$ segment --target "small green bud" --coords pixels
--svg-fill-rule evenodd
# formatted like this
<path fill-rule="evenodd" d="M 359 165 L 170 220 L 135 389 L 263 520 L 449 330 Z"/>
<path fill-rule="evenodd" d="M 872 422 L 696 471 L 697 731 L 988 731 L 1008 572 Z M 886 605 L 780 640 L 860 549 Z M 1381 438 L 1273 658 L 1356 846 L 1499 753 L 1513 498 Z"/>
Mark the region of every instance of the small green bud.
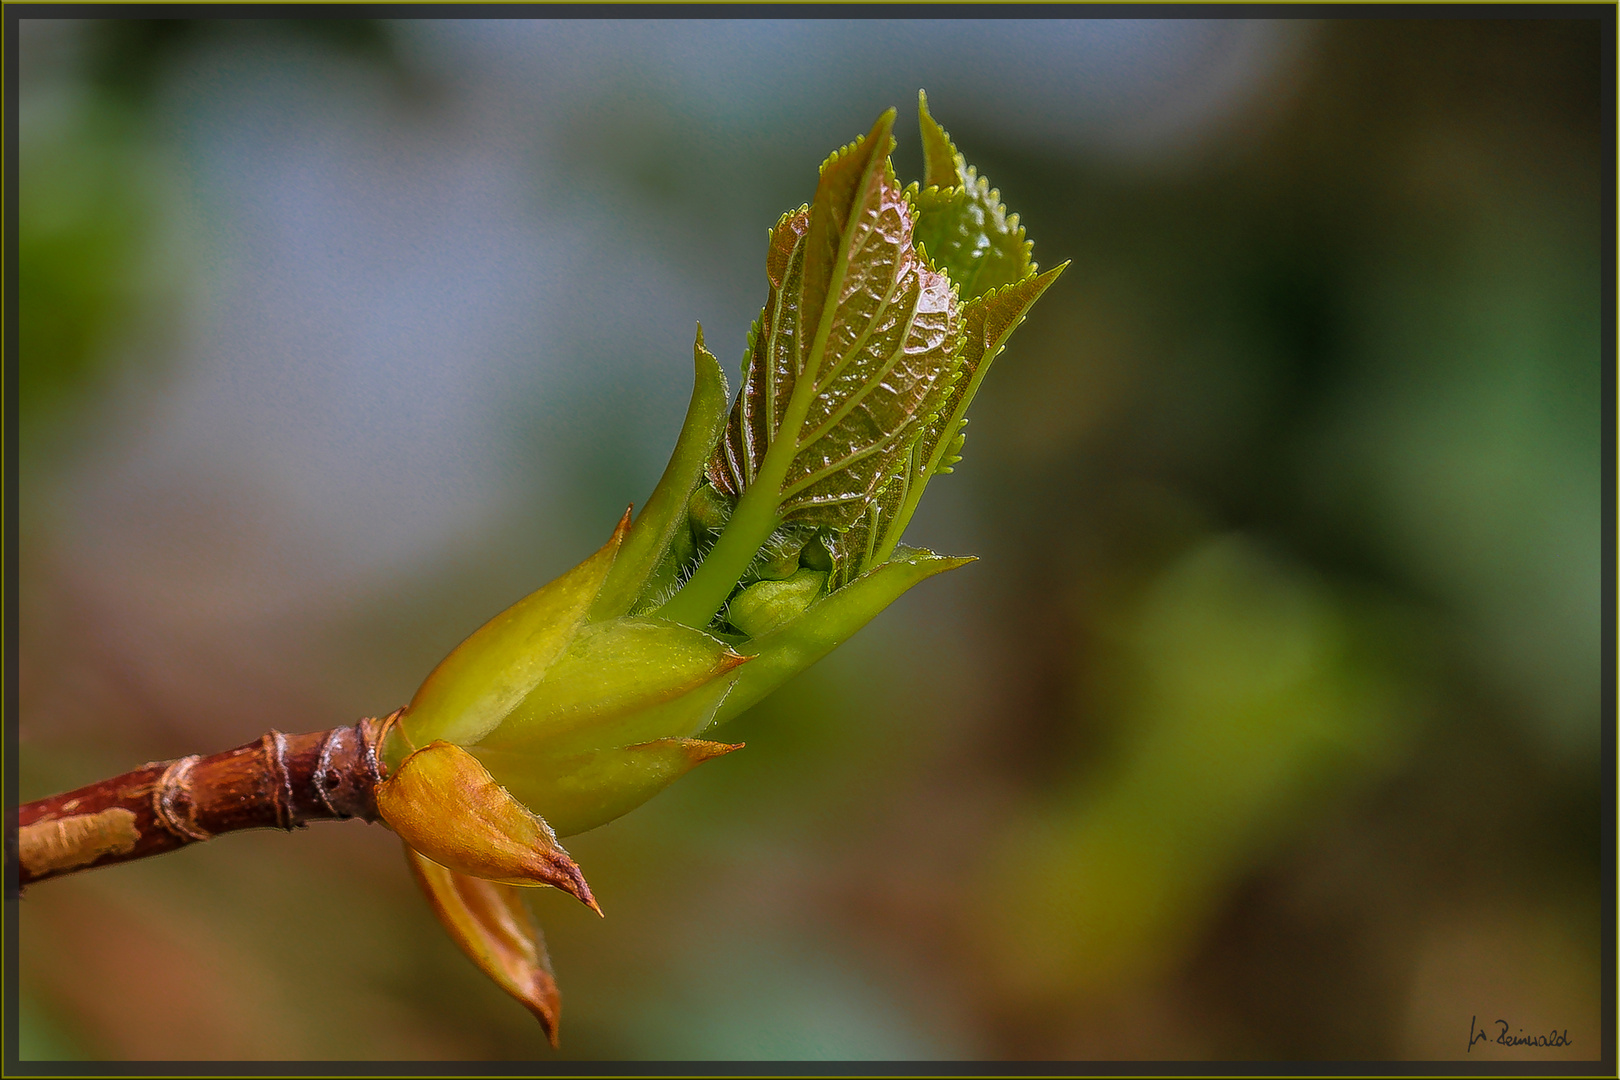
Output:
<path fill-rule="evenodd" d="M 824 529 L 819 531 L 810 539 L 800 551 L 800 565 L 806 568 L 829 573 L 834 569 L 834 558 L 826 543 L 827 534 Z"/>
<path fill-rule="evenodd" d="M 716 490 L 708 483 L 702 483 L 697 487 L 688 503 L 688 516 L 693 532 L 711 540 L 722 531 L 729 520 L 732 501 Z"/>
<path fill-rule="evenodd" d="M 739 671 L 736 684 L 713 719 L 718 724 L 736 716 L 845 641 L 910 588 L 929 577 L 975 561 L 973 557 L 945 557 L 923 550 L 900 546 L 888 561 L 810 604 L 800 616 L 739 646 L 752 660 Z"/>
<path fill-rule="evenodd" d="M 805 569 L 799 570 L 783 580 L 763 580 L 747 587 L 731 600 L 727 612 L 727 621 L 751 638 L 758 637 L 784 626 L 802 614 L 823 589 L 827 575 L 823 572 Z"/>
<path fill-rule="evenodd" d="M 775 530 L 767 539 L 740 579 L 740 583 L 747 584 L 760 580 L 779 581 L 787 579 L 799 571 L 801 552 L 807 541 L 815 534 L 815 530 L 802 525 L 786 524 Z"/>

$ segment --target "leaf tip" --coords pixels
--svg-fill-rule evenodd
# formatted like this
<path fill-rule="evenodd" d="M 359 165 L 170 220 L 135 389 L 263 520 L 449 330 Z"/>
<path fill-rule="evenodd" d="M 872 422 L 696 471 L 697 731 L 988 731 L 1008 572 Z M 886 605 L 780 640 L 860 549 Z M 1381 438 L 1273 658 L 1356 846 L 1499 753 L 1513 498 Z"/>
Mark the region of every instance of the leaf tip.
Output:
<path fill-rule="evenodd" d="M 699 763 L 737 751 L 745 747 L 746 743 L 729 744 L 699 740 L 691 740 L 694 745 L 690 747 L 690 751 Z"/>
<path fill-rule="evenodd" d="M 723 675 L 739 667 L 755 658 L 754 656 L 739 654 L 729 649 L 720 655 L 715 664 L 715 678 Z"/>
<path fill-rule="evenodd" d="M 602 911 L 579 866 L 564 852 L 559 849 L 541 856 L 532 872 L 536 883 L 549 884 L 571 895 L 602 917 Z"/>
<path fill-rule="evenodd" d="M 536 971 L 532 978 L 529 993 L 520 999 L 539 1022 L 551 1048 L 555 1050 L 559 1049 L 560 993 L 553 978 L 545 971 Z"/>
<path fill-rule="evenodd" d="M 870 146 L 872 155 L 886 159 L 896 145 L 892 133 L 892 128 L 897 116 L 897 109 L 891 106 L 880 114 L 866 138 L 866 145 Z"/>

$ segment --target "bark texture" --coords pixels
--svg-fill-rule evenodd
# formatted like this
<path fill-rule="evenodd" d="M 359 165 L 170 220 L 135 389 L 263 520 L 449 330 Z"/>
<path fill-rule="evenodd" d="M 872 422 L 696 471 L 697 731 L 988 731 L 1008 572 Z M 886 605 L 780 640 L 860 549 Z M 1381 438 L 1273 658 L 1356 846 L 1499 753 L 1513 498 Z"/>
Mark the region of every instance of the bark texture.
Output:
<path fill-rule="evenodd" d="M 270 731 L 257 740 L 218 754 L 151 763 L 122 775 L 18 807 L 14 849 L 19 887 L 79 870 L 156 855 L 227 832 L 253 828 L 297 829 L 312 820 L 356 818 L 377 821 L 374 788 L 384 777 L 377 749 L 396 713 L 386 719 L 365 719 L 352 726 L 302 734 Z"/>

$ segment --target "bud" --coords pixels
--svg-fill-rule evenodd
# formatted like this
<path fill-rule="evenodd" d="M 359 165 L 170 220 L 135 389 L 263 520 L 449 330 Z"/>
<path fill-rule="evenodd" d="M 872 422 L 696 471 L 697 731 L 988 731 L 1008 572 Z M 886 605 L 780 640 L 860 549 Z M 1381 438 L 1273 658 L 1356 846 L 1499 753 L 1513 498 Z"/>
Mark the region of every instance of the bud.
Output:
<path fill-rule="evenodd" d="M 482 969 L 534 1011 L 555 1041 L 558 999 L 540 940 L 512 886 L 554 885 L 597 907 L 583 876 L 556 839 L 613 821 L 700 764 L 742 747 L 699 738 L 712 725 L 735 716 L 846 640 L 914 584 L 969 562 L 898 543 L 928 481 L 959 460 L 966 407 L 1007 338 L 1063 268 L 1038 275 L 1023 229 L 919 103 L 929 187 L 900 187 L 888 158 L 894 110 L 824 163 L 813 203 L 784 215 L 772 231 L 766 263 L 770 297 L 749 337 L 744 386 L 733 404 L 719 364 L 696 334 L 693 396 L 670 462 L 639 518 L 627 512 L 602 549 L 474 632 L 433 670 L 381 743 L 388 778 L 376 788 L 379 814 L 405 841 L 413 868 L 451 935 Z"/>

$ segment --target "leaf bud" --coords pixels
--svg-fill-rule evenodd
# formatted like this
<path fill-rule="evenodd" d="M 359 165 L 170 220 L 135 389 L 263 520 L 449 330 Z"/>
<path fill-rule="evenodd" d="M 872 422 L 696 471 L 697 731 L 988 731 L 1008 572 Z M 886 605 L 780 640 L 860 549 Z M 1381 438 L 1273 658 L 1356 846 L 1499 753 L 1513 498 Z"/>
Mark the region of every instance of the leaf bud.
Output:
<path fill-rule="evenodd" d="M 751 638 L 762 636 L 787 624 L 802 614 L 823 589 L 827 574 L 803 568 L 783 580 L 763 580 L 746 587 L 731 600 L 727 609 L 727 621 Z"/>

